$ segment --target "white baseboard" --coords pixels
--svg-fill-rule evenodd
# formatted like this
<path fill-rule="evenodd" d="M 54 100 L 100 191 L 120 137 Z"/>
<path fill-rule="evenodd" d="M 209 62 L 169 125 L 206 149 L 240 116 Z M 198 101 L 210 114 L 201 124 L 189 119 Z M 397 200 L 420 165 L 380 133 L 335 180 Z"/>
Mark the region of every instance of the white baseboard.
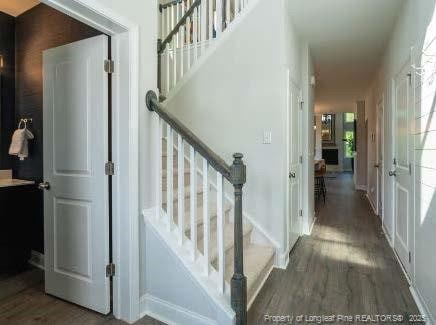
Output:
<path fill-rule="evenodd" d="M 399 259 L 399 258 L 393 246 L 391 239 L 388 234 L 383 224 L 382 229 L 385 236 L 390 245 L 395 257 L 409 284 L 409 289 L 421 315 L 425 316 L 426 320 L 425 325 L 436 325 L 436 321 L 432 316 L 427 306 L 418 289 L 415 288 L 408 275 Z"/>
<path fill-rule="evenodd" d="M 384 225 L 383 223 L 382 228 L 382 230 L 391 248 L 393 248 L 393 243 L 391 238 Z"/>
<path fill-rule="evenodd" d="M 147 315 L 169 325 L 175 324 L 210 325 L 214 325 L 218 323 L 214 320 L 210 319 L 181 307 L 173 304 L 169 302 L 153 296 L 146 294 L 141 297 L 140 302 L 140 316 L 141 318 Z"/>
<path fill-rule="evenodd" d="M 378 213 L 373 202 L 372 201 L 368 193 L 365 194 L 365 195 L 368 201 L 369 202 L 372 209 L 375 215 L 378 215 Z"/>
<path fill-rule="evenodd" d="M 36 251 L 32 250 L 31 252 L 31 256 L 28 262 L 30 264 L 42 270 L 44 270 L 45 269 L 44 254 L 40 253 Z"/>
<path fill-rule="evenodd" d="M 282 269 L 287 269 L 290 259 L 289 258 L 289 252 L 280 253 L 278 252 L 280 251 L 276 250 L 276 267 Z"/>
<path fill-rule="evenodd" d="M 428 325 L 434 325 L 436 324 L 434 319 L 429 311 L 429 310 L 422 297 L 418 290 L 411 285 L 409 289 L 421 315 L 425 316 L 425 324 Z"/>
<path fill-rule="evenodd" d="M 312 235 L 312 232 L 314 228 L 314 226 L 317 220 L 317 217 L 314 216 L 313 221 L 310 227 L 308 235 Z"/>

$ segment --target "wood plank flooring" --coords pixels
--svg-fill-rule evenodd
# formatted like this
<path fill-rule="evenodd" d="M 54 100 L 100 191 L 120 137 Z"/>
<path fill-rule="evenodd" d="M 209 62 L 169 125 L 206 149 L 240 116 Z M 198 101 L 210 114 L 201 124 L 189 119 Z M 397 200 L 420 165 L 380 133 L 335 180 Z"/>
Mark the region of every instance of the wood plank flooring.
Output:
<path fill-rule="evenodd" d="M 15 276 L 0 276 L 0 324 L 11 325 L 43 324 L 58 325 L 65 324 L 72 325 L 76 324 L 85 325 L 121 325 L 126 323 L 115 319 L 111 316 L 105 316 L 45 294 L 44 291 L 44 272 L 38 269 L 31 269 Z M 148 317 L 145 317 L 134 324 L 141 325 L 163 325 L 163 323 Z"/>
<path fill-rule="evenodd" d="M 364 314 L 373 315 L 382 314 L 397 315 L 420 314 L 410 293 L 407 281 L 389 245 L 382 232 L 379 218 L 373 213 L 363 192 L 355 192 L 351 174 L 336 174 L 336 177 L 326 179 L 328 193 L 325 206 L 321 203 L 318 219 L 311 236 L 305 236 L 300 239 L 290 256 L 290 263 L 286 270 L 274 269 L 249 311 L 249 324 L 271 324 L 271 321 L 266 321 L 263 315 L 280 315 L 284 316 L 309 315 L 319 316 L 326 315 L 359 315 Z M 313 324 L 317 322 L 299 322 Z M 385 322 L 386 325 L 394 322 Z M 332 322 L 336 324 L 343 322 Z"/>

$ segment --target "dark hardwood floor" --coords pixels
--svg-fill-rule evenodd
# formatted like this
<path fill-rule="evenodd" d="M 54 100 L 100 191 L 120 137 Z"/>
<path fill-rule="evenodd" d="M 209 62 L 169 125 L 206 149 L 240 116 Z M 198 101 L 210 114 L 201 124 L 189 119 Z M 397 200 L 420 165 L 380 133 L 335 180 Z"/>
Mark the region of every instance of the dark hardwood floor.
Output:
<path fill-rule="evenodd" d="M 372 211 L 364 193 L 355 191 L 351 174 L 336 174 L 336 177 L 326 179 L 328 193 L 325 206 L 321 203 L 317 222 L 311 236 L 303 236 L 291 253 L 289 265 L 286 270 L 274 269 L 249 311 L 249 324 L 270 324 L 273 322 L 265 320 L 265 315 L 280 315 L 284 316 L 311 315 L 317 316 L 330 315 L 398 315 L 419 314 L 408 287 L 408 283 L 387 241 L 382 233 L 380 220 Z M 333 324 L 347 323 L 334 320 Z M 393 324 L 394 322 L 380 322 L 375 323 Z M 313 322 L 298 322 L 300 323 L 317 324 Z M 286 324 L 295 323 L 295 318 L 293 322 L 282 322 Z M 357 323 L 353 317 L 353 323 Z M 403 323 L 409 323 L 407 319 Z"/>
<path fill-rule="evenodd" d="M 15 325 L 40 324 L 61 325 L 65 324 L 72 325 L 76 324 L 85 325 L 116 325 L 127 324 L 124 322 L 116 320 L 111 316 L 104 316 L 73 304 L 69 303 L 48 295 L 44 294 L 44 276 L 43 271 L 36 269 L 29 269 L 29 270 L 14 276 L 0 276 L 0 325 Z M 141 325 L 162 325 L 164 324 L 148 317 L 145 317 L 134 324 Z"/>

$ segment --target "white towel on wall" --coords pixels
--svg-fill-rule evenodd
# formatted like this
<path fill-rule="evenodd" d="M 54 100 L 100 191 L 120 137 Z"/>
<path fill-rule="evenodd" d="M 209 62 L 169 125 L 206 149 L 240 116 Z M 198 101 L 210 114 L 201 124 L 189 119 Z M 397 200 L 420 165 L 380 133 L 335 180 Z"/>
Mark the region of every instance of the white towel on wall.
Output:
<path fill-rule="evenodd" d="M 9 154 L 12 155 L 18 156 L 20 160 L 23 160 L 28 157 L 28 140 L 30 139 L 34 139 L 34 135 L 26 128 L 22 129 L 18 129 L 14 132 L 9 150 Z"/>

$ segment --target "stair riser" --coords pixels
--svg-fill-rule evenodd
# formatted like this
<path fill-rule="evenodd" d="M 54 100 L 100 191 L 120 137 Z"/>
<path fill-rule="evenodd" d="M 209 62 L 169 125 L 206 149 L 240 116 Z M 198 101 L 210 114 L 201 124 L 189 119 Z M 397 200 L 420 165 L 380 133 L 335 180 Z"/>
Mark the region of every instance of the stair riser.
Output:
<path fill-rule="evenodd" d="M 189 173 L 185 173 L 184 178 L 184 186 L 189 186 L 191 183 L 191 178 Z M 162 185 L 163 189 L 166 189 L 167 187 L 167 183 L 168 179 L 166 175 L 165 174 L 162 178 Z M 173 175 L 173 188 L 178 188 L 178 175 L 176 174 L 177 175 Z"/>
<path fill-rule="evenodd" d="M 162 169 L 167 169 L 167 161 L 168 157 L 166 156 L 162 156 Z M 173 158 L 173 168 L 177 168 L 178 162 L 178 160 L 177 155 L 174 155 Z"/>
<path fill-rule="evenodd" d="M 185 189 L 184 193 L 185 201 L 185 206 L 189 206 L 190 198 L 190 191 L 189 189 Z M 173 201 L 175 205 L 177 205 L 178 199 L 178 189 L 176 188 L 173 193 Z M 165 190 L 162 194 L 162 202 L 166 207 L 167 199 L 167 193 Z M 200 199 L 201 201 L 203 196 L 202 192 L 197 192 L 197 203 Z M 164 189 L 166 189 L 165 186 Z"/>
<path fill-rule="evenodd" d="M 211 263 L 214 268 L 218 271 L 218 252 L 217 250 L 213 252 L 211 252 Z M 249 245 L 251 241 L 251 234 L 252 232 L 251 231 L 244 235 L 243 240 L 243 246 L 245 247 Z M 234 251 L 234 241 L 232 245 L 233 246 L 228 247 L 225 252 L 225 256 L 227 256 L 233 249 Z M 226 263 L 230 262 L 226 260 Z M 216 243 L 213 244 L 216 245 Z"/>

